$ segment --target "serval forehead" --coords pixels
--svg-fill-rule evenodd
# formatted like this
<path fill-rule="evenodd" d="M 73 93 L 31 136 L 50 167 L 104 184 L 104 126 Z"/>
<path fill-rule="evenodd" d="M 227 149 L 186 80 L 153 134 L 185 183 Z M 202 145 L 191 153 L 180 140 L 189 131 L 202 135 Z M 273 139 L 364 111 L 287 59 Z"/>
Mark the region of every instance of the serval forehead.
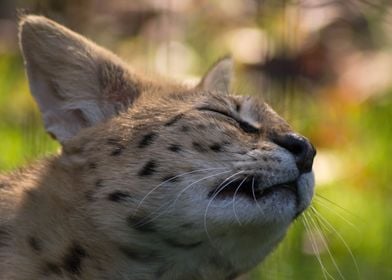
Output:
<path fill-rule="evenodd" d="M 176 120 L 188 112 L 194 110 L 201 108 L 206 108 L 221 111 L 233 116 L 234 118 L 250 124 L 257 128 L 275 128 L 282 129 L 286 131 L 290 129 L 289 125 L 266 103 L 260 97 L 241 95 L 229 94 L 192 89 L 194 90 L 185 90 L 175 91 L 161 95 L 154 95 L 150 96 L 146 95 L 137 102 L 128 112 L 129 119 L 134 122 L 142 122 L 145 127 L 147 124 L 156 125 Z M 198 117 L 197 122 L 209 121 L 207 119 Z M 192 119 L 187 120 L 192 122 Z"/>
<path fill-rule="evenodd" d="M 272 109 L 258 97 L 242 95 L 228 94 L 220 92 L 214 92 L 195 89 L 191 90 L 186 90 L 170 92 L 165 92 L 162 94 L 150 94 L 142 96 L 133 107 L 137 112 L 139 109 L 154 108 L 157 112 L 162 111 L 169 110 L 173 108 L 179 110 L 195 108 L 205 106 L 213 108 L 214 107 L 239 112 L 248 113 L 256 116 Z"/>

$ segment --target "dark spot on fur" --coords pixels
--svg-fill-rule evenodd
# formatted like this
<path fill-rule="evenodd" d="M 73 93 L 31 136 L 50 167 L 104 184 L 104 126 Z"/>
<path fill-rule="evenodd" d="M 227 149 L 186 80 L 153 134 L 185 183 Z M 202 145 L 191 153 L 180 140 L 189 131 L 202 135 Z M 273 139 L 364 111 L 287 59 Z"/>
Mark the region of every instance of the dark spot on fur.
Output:
<path fill-rule="evenodd" d="M 70 273 L 80 275 L 82 267 L 81 268 L 82 261 L 87 255 L 87 254 L 84 248 L 79 244 L 75 242 L 74 242 L 69 249 L 68 252 L 64 257 L 63 261 L 63 265 L 64 269 Z"/>
<path fill-rule="evenodd" d="M 119 142 L 121 141 L 116 139 L 110 138 L 107 140 L 107 144 L 113 146 L 114 148 L 111 153 L 111 156 L 116 156 L 120 155 L 125 147 L 124 145 Z"/>
<path fill-rule="evenodd" d="M 132 215 L 133 216 L 128 217 L 127 221 L 129 226 L 140 232 L 148 233 L 152 233 L 157 231 L 157 230 L 154 225 L 149 219 L 150 218 L 144 218 L 136 217 Z"/>
<path fill-rule="evenodd" d="M 97 164 L 95 163 L 89 163 L 88 167 L 91 169 L 96 169 L 97 168 Z"/>
<path fill-rule="evenodd" d="M 206 128 L 207 127 L 203 124 L 197 124 L 196 127 L 197 129 L 202 130 Z"/>
<path fill-rule="evenodd" d="M 157 257 L 156 253 L 152 251 L 148 252 L 145 251 L 141 252 L 140 250 L 131 248 L 126 246 L 120 246 L 119 249 L 122 253 L 132 260 L 137 261 L 143 262 L 154 261 Z"/>
<path fill-rule="evenodd" d="M 103 186 L 103 180 L 99 179 L 95 182 L 95 186 L 98 188 L 104 187 Z"/>
<path fill-rule="evenodd" d="M 120 191 L 114 191 L 108 195 L 108 200 L 115 202 L 127 201 L 126 200 L 126 199 L 132 197 L 128 194 Z"/>
<path fill-rule="evenodd" d="M 193 148 L 199 152 L 207 152 L 207 149 L 201 145 L 202 144 L 196 142 L 192 142 L 192 144 Z"/>
<path fill-rule="evenodd" d="M 0 182 L 0 189 L 9 187 L 8 183 L 4 182 Z"/>
<path fill-rule="evenodd" d="M 184 115 L 185 114 L 179 114 L 175 116 L 169 120 L 163 125 L 167 126 L 170 126 L 174 124 L 180 120 Z"/>
<path fill-rule="evenodd" d="M 262 158 L 263 161 L 268 162 L 269 160 L 269 158 L 264 156 Z"/>
<path fill-rule="evenodd" d="M 32 249 L 33 251 L 37 253 L 41 252 L 42 248 L 42 246 L 41 241 L 36 238 L 37 237 L 29 236 L 27 239 L 27 241 L 29 245 Z"/>
<path fill-rule="evenodd" d="M 62 273 L 62 272 L 61 268 L 57 265 L 51 262 L 46 262 L 43 268 L 43 273 L 45 276 L 49 276 L 50 274 L 61 275 Z"/>
<path fill-rule="evenodd" d="M 212 144 L 210 147 L 211 150 L 215 152 L 219 152 L 222 151 L 222 145 L 218 143 L 214 143 L 216 144 Z"/>
<path fill-rule="evenodd" d="M 201 245 L 202 243 L 202 241 L 199 241 L 191 243 L 182 243 L 175 240 L 173 239 L 167 238 L 163 240 L 165 241 L 164 242 L 171 247 L 178 248 L 178 249 L 182 249 L 186 250 L 195 248 Z"/>
<path fill-rule="evenodd" d="M 239 112 L 241 108 L 240 104 L 236 103 L 238 104 L 235 104 L 235 109 L 238 113 Z"/>
<path fill-rule="evenodd" d="M 181 129 L 182 132 L 188 132 L 190 130 L 188 126 L 182 126 Z"/>
<path fill-rule="evenodd" d="M 180 177 L 176 177 L 175 175 L 171 175 L 164 177 L 162 180 L 162 182 L 170 183 L 172 182 L 176 182 L 180 181 Z"/>
<path fill-rule="evenodd" d="M 122 148 L 118 147 L 116 147 L 113 151 L 112 149 L 111 155 L 114 156 L 120 155 L 122 152 Z"/>
<path fill-rule="evenodd" d="M 139 172 L 138 175 L 141 176 L 149 176 L 153 174 L 156 170 L 157 164 L 155 161 L 156 160 L 151 160 L 147 162 Z"/>
<path fill-rule="evenodd" d="M 141 148 L 145 147 L 153 143 L 153 142 L 157 137 L 159 135 L 154 132 L 151 132 L 143 136 L 142 140 L 139 143 L 138 147 Z"/>
<path fill-rule="evenodd" d="M 169 150 L 173 152 L 177 152 L 181 151 L 181 146 L 177 144 L 171 144 L 168 148 Z"/>

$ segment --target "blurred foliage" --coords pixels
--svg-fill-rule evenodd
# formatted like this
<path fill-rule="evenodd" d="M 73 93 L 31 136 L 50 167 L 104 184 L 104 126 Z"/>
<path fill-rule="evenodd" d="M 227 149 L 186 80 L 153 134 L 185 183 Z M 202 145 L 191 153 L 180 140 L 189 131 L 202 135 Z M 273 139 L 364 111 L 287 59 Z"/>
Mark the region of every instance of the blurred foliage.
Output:
<path fill-rule="evenodd" d="M 390 164 L 392 131 L 392 10 L 390 1 L 343 0 L 339 1 L 317 0 L 302 1 L 222 0 L 208 1 L 184 0 L 112 1 L 94 0 L 72 1 L 38 0 L 15 1 L 2 0 L 0 6 L 0 170 L 9 170 L 57 150 L 60 146 L 48 137 L 43 130 L 39 113 L 30 95 L 17 45 L 16 17 L 18 13 L 33 12 L 47 15 L 84 34 L 117 53 L 136 68 L 194 82 L 213 61 L 230 52 L 237 62 L 239 77 L 235 87 L 238 93 L 261 95 L 292 123 L 295 128 L 312 139 L 318 149 L 315 167 L 317 186 L 314 208 L 296 222 L 291 229 L 288 237 L 266 261 L 249 275 L 250 279 L 362 279 L 392 279 L 390 260 L 392 256 L 392 202 L 392 193 Z"/>

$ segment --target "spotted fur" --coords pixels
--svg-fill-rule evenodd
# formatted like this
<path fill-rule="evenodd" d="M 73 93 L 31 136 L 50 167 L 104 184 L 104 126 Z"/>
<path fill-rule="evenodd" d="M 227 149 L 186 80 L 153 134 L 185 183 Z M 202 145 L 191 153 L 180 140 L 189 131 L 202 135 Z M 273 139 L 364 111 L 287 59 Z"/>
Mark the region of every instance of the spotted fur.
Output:
<path fill-rule="evenodd" d="M 119 58 L 77 34 L 46 18 L 30 15 L 22 18 L 20 24 L 20 43 L 24 58 L 31 91 L 41 111 L 45 127 L 63 146 L 60 153 L 9 174 L 0 175 L 0 279 L 9 280 L 35 279 L 52 280 L 112 279 L 116 280 L 168 279 L 233 279 L 251 269 L 263 260 L 283 238 L 290 224 L 311 202 L 314 183 L 311 167 L 315 151 L 309 141 L 292 131 L 289 125 L 266 104 L 254 98 L 228 94 L 233 64 L 228 57 L 214 65 L 195 88 L 159 79 L 147 78 L 128 68 Z"/>

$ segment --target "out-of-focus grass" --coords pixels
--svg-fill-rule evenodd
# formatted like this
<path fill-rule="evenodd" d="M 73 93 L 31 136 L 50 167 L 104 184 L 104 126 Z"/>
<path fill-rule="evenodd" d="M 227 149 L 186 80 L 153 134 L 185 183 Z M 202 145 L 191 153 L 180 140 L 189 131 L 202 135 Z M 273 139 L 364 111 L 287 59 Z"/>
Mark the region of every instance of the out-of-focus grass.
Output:
<path fill-rule="evenodd" d="M 0 56 L 0 137 L 1 141 L 0 148 L 0 170 L 9 170 L 38 157 L 54 151 L 58 147 L 57 143 L 50 139 L 44 131 L 38 111 L 28 91 L 28 85 L 24 74 L 22 61 L 20 57 L 10 56 Z"/>
<path fill-rule="evenodd" d="M 317 196 L 313 205 L 335 229 L 319 224 L 314 213 L 308 212 L 318 226 L 322 228 L 327 246 L 324 246 L 319 236 L 315 236 L 317 245 L 321 251 L 319 255 L 324 268 L 334 279 L 342 279 L 334 263 L 335 262 L 345 279 L 369 279 L 375 276 L 379 279 L 392 279 L 392 270 L 390 264 L 392 257 L 392 230 L 390 213 L 392 213 L 392 193 L 390 165 L 392 130 L 392 101 L 391 94 L 387 94 L 377 100 L 369 101 L 360 105 L 348 105 L 344 108 L 335 108 L 321 99 L 307 100 L 300 99 L 292 101 L 294 113 L 286 113 L 296 128 L 315 139 L 321 148 L 319 157 L 323 157 L 323 151 L 329 151 L 336 155 L 339 160 L 339 175 L 336 179 L 318 185 L 317 192 L 332 202 Z M 45 134 L 38 111 L 30 96 L 20 56 L 1 56 L 0 61 L 0 171 L 9 170 L 36 158 L 55 151 L 60 146 Z M 270 257 L 257 269 L 251 275 L 251 279 L 323 279 L 322 269 L 309 243 L 312 238 L 305 229 L 300 217 L 289 231 L 288 237 Z M 351 250 L 360 271 L 359 277 L 355 263 L 347 247 Z M 336 139 L 328 139 L 329 134 L 335 135 Z M 333 261 L 325 247 L 329 248 Z M 327 129 L 332 130 L 328 135 Z"/>

